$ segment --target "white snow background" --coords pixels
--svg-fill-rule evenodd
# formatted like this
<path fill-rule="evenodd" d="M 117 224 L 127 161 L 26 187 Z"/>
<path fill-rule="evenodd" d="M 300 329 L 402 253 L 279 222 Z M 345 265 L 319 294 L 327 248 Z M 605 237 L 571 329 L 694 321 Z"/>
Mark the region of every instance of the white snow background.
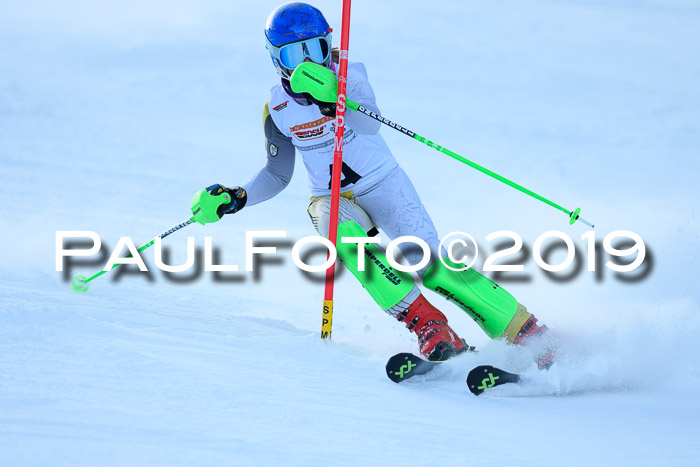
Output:
<path fill-rule="evenodd" d="M 95 280 L 86 294 L 77 294 L 54 263 L 57 230 L 92 230 L 112 249 L 123 235 L 141 244 L 188 218 L 192 194 L 209 184 L 242 185 L 264 162 L 261 109 L 277 79 L 264 46 L 263 27 L 277 1 L 237 2 L 215 0 L 81 1 L 3 0 L 0 4 L 0 259 L 0 465 L 698 465 L 700 370 L 698 285 L 700 101 L 700 3 L 689 0 L 555 0 L 353 2 L 349 58 L 366 64 L 383 115 L 539 193 L 595 222 L 597 240 L 618 229 L 639 233 L 648 247 L 645 278 L 626 281 L 603 265 L 588 273 L 584 224 L 569 226 L 567 216 L 386 127 L 381 131 L 416 186 L 441 235 L 463 230 L 476 237 L 486 254 L 494 249 L 484 237 L 500 229 L 517 231 L 530 248 L 524 264 L 527 281 L 504 280 L 501 284 L 560 336 L 563 356 L 549 372 L 537 372 L 527 351 L 489 340 L 459 309 L 429 292 L 428 298 L 447 313 L 451 325 L 480 352 L 449 362 L 431 375 L 398 386 L 385 378 L 384 363 L 392 353 L 416 350 L 415 337 L 380 311 L 351 275 L 341 269 L 336 286 L 333 341 L 319 339 L 323 285 L 302 275 L 293 263 L 288 245 L 255 273 L 226 273 L 227 281 L 214 281 L 211 272 L 178 284 L 154 268 L 152 248 L 142 255 L 153 271 L 147 275 L 125 266 Z M 309 198 L 300 157 L 292 184 L 279 197 L 207 226 L 194 225 L 163 240 L 177 265 L 185 260 L 187 235 L 200 247 L 210 235 L 223 263 L 244 265 L 245 230 L 287 230 L 290 242 L 315 233 L 305 211 Z M 583 267 L 567 281 L 552 281 L 535 264 L 530 251 L 536 237 L 549 230 L 561 230 L 573 238 Z M 468 392 L 463 378 L 471 367 L 484 362 L 522 373 L 529 379 L 521 387 L 500 387 L 477 398 Z M 334 28 L 334 43 L 339 44 L 341 1 L 316 1 Z M 98 262 L 70 271 L 90 276 L 102 267 Z"/>

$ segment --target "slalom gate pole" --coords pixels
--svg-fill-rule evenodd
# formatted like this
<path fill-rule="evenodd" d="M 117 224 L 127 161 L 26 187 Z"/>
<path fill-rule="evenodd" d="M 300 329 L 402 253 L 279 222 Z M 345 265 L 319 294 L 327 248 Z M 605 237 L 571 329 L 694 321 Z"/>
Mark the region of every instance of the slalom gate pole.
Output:
<path fill-rule="evenodd" d="M 364 114 L 398 131 L 435 149 L 475 169 L 500 181 L 534 198 L 559 210 L 567 214 L 570 218 L 569 223 L 574 224 L 577 220 L 592 228 L 595 226 L 579 216 L 580 208 L 570 211 L 559 205 L 516 183 L 484 167 L 461 156 L 448 149 L 441 146 L 412 131 L 393 122 L 365 108 L 352 100 L 347 99 L 347 105 L 350 109 Z"/>
<path fill-rule="evenodd" d="M 339 67 L 338 78 L 338 88 L 336 106 L 336 122 L 332 177 L 331 178 L 331 200 L 328 238 L 335 248 L 337 242 L 337 234 L 340 190 L 342 169 L 343 141 L 345 124 L 347 72 L 348 62 L 349 32 L 350 22 L 351 0 L 343 0 Z M 325 287 L 322 316 L 321 339 L 331 339 L 333 311 L 333 300 L 335 269 L 335 262 L 326 271 Z"/>
<path fill-rule="evenodd" d="M 76 276 L 73 280 L 72 284 L 75 291 L 82 292 L 86 292 L 89 287 L 88 283 L 109 271 L 107 270 L 102 270 L 87 278 L 81 275 Z M 175 232 L 193 223 L 196 217 L 193 217 L 163 233 L 137 249 L 139 253 L 153 245 L 158 237 L 162 239 Z M 122 264 L 123 263 L 117 263 L 109 270 L 113 269 Z M 133 256 L 129 254 L 124 258 L 129 258 Z"/>

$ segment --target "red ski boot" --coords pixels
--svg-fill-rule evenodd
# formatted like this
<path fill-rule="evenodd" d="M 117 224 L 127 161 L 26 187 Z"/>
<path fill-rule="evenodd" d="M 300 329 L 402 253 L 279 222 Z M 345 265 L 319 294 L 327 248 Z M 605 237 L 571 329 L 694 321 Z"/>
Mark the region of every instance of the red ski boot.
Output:
<path fill-rule="evenodd" d="M 397 320 L 405 323 L 410 332 L 414 332 L 418 337 L 421 354 L 431 361 L 438 361 L 445 360 L 460 353 L 475 349 L 466 344 L 464 340 L 458 337 L 448 324 L 445 315 L 428 302 L 421 293 L 405 310 L 397 315 Z"/>
<path fill-rule="evenodd" d="M 547 325 L 537 326 L 537 318 L 526 310 L 524 306 L 519 304 L 519 309 L 504 333 L 504 337 L 510 342 L 516 345 L 526 345 L 533 338 L 537 336 L 543 336 L 548 330 Z M 538 369 L 548 369 L 554 362 L 555 354 L 555 350 L 552 345 L 548 345 L 543 354 L 537 360 Z"/>

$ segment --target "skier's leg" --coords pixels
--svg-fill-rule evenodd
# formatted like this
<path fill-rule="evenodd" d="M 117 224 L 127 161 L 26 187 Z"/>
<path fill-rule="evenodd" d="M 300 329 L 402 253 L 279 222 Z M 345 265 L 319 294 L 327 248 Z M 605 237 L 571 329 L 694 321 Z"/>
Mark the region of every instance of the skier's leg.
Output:
<path fill-rule="evenodd" d="M 465 344 L 447 324 L 447 319 L 425 299 L 409 274 L 395 269 L 389 264 L 381 248 L 374 244 L 364 245 L 364 256 L 359 256 L 358 244 L 339 241 L 337 245 L 338 255 L 345 265 L 360 282 L 380 307 L 394 318 L 405 323 L 408 329 L 418 336 L 421 354 L 432 360 L 443 360 L 457 353 L 472 349 Z M 374 229 L 374 224 L 362 208 L 349 198 L 340 198 L 338 238 L 349 237 L 367 237 L 366 232 Z M 329 206 L 329 197 L 314 197 L 308 211 L 320 235 L 327 235 Z M 359 265 L 360 258 L 364 259 L 364 268 Z"/>
<path fill-rule="evenodd" d="M 358 244 L 339 241 L 337 247 L 338 255 L 345 265 L 360 282 L 382 309 L 398 320 L 405 323 L 408 329 L 417 335 L 420 347 L 420 352 L 430 360 L 444 360 L 456 354 L 471 349 L 450 327 L 444 314 L 431 305 L 416 286 L 412 277 L 407 273 L 394 268 L 389 264 L 381 248 L 371 243 L 364 246 L 364 254 L 361 255 Z M 338 238 L 366 236 L 364 229 L 354 222 L 348 221 L 338 225 Z M 365 266 L 360 268 L 359 261 L 362 257 Z"/>
<path fill-rule="evenodd" d="M 456 271 L 450 268 L 459 269 L 464 266 L 453 262 L 447 257 L 430 265 L 423 278 L 424 285 L 457 305 L 469 315 L 484 331 L 492 339 L 504 338 L 507 342 L 517 345 L 527 344 L 533 336 L 542 335 L 547 329 L 546 325 L 537 325 L 537 318 L 532 314 L 509 293 L 497 284 L 471 268 L 463 271 Z M 538 368 L 548 368 L 553 363 L 554 351 L 550 345 L 537 359 Z"/>
<path fill-rule="evenodd" d="M 430 248 L 430 262 L 416 273 L 421 277 L 432 262 L 439 257 L 439 249 L 440 241 L 434 225 L 409 178 L 400 167 L 396 167 L 383 179 L 370 189 L 356 195 L 355 200 L 369 215 L 378 227 L 392 239 L 404 236 L 415 236 L 425 241 Z M 420 263 L 423 259 L 424 253 L 421 247 L 410 242 L 400 243 L 399 248 L 407 262 L 412 265 Z"/>
<path fill-rule="evenodd" d="M 450 263 L 448 259 L 441 261 L 435 259 L 445 255 L 438 256 L 439 240 L 433 224 L 412 184 L 401 168 L 396 168 L 372 191 L 357 196 L 357 201 L 374 220 L 376 224 L 392 238 L 408 235 L 416 236 L 426 241 L 431 249 L 431 262 L 418 272 L 423 278 L 424 285 L 456 304 L 475 320 L 488 336 L 495 339 L 504 338 L 510 343 L 523 344 L 531 337 L 544 331 L 547 326 L 538 326 L 536 318 L 522 305 L 505 290 L 472 268 L 462 272 L 453 271 L 443 265 L 443 261 Z M 422 250 L 402 250 L 410 264 L 417 264 L 422 258 Z M 462 265 L 452 263 L 452 267 L 459 269 Z"/>
<path fill-rule="evenodd" d="M 449 268 L 459 269 L 465 266 L 453 262 L 447 258 L 435 262 L 428 268 L 423 278 L 423 285 L 456 304 L 468 314 L 484 331 L 491 339 L 503 338 L 512 343 L 520 343 L 519 334 L 524 325 L 532 316 L 511 294 L 497 284 L 471 268 L 463 271 L 456 271 Z"/>
<path fill-rule="evenodd" d="M 339 224 L 347 221 L 353 221 L 362 227 L 365 232 L 370 236 L 374 236 L 378 233 L 374 224 L 370 217 L 357 203 L 352 196 L 352 192 L 340 194 L 339 203 L 339 207 L 338 220 Z M 330 211 L 330 196 L 312 196 L 307 211 L 315 228 L 320 235 L 324 236 L 328 236 Z"/>

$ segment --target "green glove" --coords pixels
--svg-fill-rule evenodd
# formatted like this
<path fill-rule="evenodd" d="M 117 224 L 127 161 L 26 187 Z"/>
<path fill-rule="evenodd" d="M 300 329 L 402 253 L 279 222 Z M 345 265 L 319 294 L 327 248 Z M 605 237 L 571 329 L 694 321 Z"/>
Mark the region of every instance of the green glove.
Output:
<path fill-rule="evenodd" d="M 307 93 L 314 99 L 314 103 L 335 103 L 337 100 L 337 77 L 333 71 L 320 65 L 310 62 L 305 62 L 296 67 L 290 79 L 290 84 L 294 93 Z"/>
<path fill-rule="evenodd" d="M 216 222 L 225 214 L 229 214 L 237 212 L 245 206 L 247 199 L 247 193 L 242 187 L 235 187 L 231 189 L 219 184 L 216 184 L 199 191 L 195 194 L 192 203 L 192 212 L 195 221 L 204 224 Z"/>

